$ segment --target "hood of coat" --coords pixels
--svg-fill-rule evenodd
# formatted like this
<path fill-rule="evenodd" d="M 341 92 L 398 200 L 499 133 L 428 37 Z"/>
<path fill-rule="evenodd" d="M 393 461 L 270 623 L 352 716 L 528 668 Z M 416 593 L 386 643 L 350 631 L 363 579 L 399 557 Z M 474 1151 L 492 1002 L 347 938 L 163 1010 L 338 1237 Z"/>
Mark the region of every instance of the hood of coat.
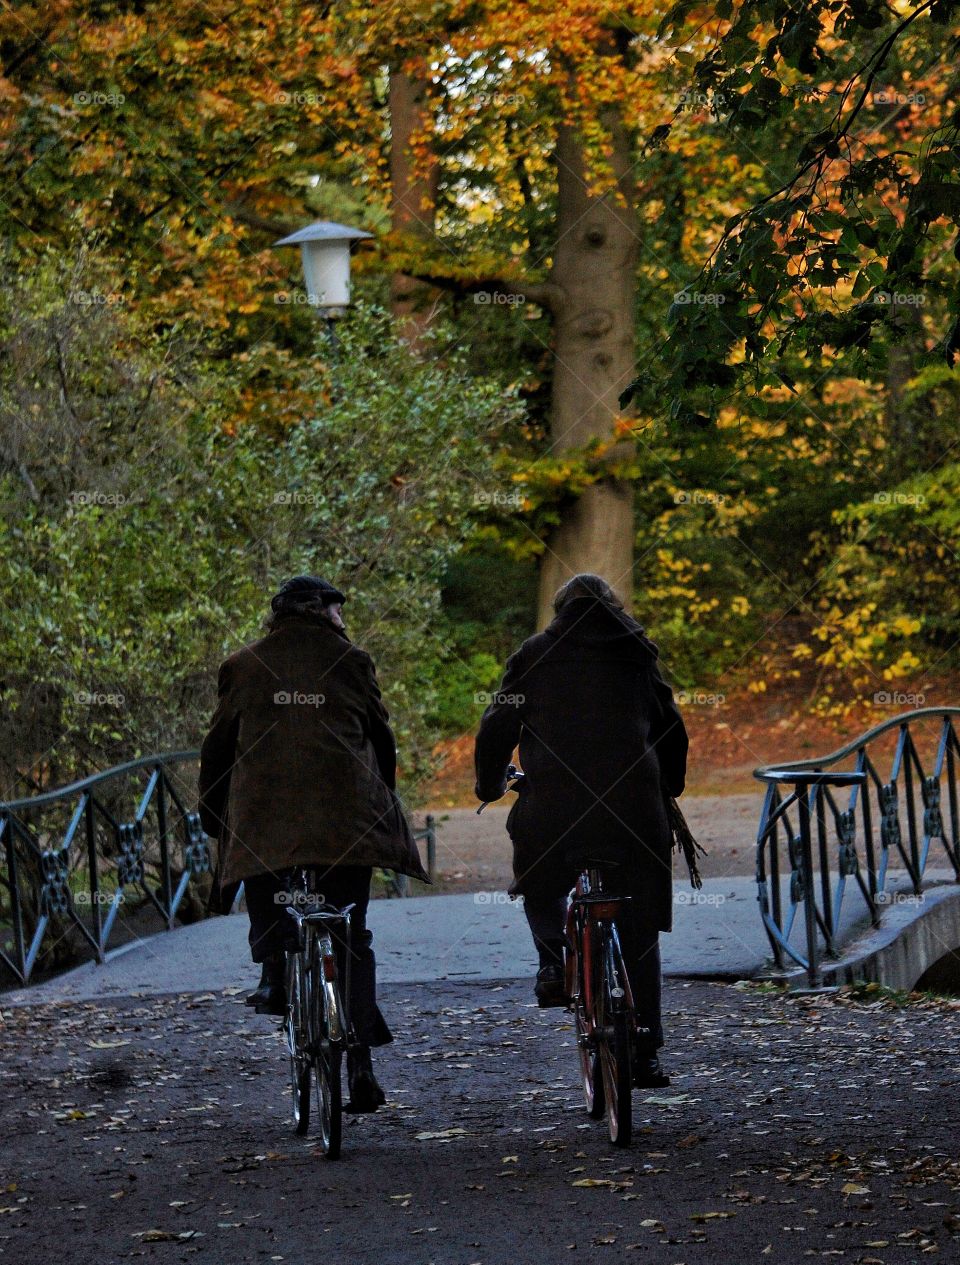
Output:
<path fill-rule="evenodd" d="M 583 596 L 568 601 L 545 630 L 546 635 L 571 645 L 585 644 L 602 645 L 609 650 L 652 661 L 658 658 L 658 646 L 647 637 L 641 624 L 628 614 L 593 597 Z"/>

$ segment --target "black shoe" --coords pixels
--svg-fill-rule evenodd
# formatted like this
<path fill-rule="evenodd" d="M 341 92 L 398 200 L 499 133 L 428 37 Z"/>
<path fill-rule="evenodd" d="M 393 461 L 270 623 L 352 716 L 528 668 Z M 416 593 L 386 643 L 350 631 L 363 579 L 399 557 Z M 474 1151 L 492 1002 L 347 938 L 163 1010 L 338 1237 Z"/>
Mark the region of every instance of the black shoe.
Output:
<path fill-rule="evenodd" d="M 246 1004 L 253 1007 L 258 1014 L 282 1016 L 286 1013 L 285 958 L 269 959 L 263 963 L 260 983 L 257 989 L 246 998 Z"/>
<path fill-rule="evenodd" d="M 386 1102 L 384 1092 L 373 1071 L 369 1046 L 357 1046 L 348 1051 L 347 1061 L 348 1081 L 350 1099 L 343 1109 L 350 1113 L 374 1112 Z"/>
<path fill-rule="evenodd" d="M 567 1005 L 563 968 L 559 965 L 550 964 L 540 968 L 537 974 L 535 988 L 535 994 L 540 1008 L 561 1007 Z"/>
<path fill-rule="evenodd" d="M 638 1088 L 664 1088 L 670 1085 L 670 1077 L 664 1073 L 657 1054 L 635 1054 L 633 1062 L 633 1085 Z"/>

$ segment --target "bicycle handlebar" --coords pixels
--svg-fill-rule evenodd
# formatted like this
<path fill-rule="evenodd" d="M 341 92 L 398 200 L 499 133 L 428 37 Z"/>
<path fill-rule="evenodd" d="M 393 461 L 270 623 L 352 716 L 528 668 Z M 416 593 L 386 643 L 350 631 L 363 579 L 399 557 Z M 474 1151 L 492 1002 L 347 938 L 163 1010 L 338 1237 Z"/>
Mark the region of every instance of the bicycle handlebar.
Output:
<path fill-rule="evenodd" d="M 508 784 L 504 793 L 508 790 L 512 790 L 516 791 L 521 783 L 525 780 L 525 774 L 511 763 L 506 770 L 506 780 Z M 484 809 L 491 801 L 483 801 L 476 811 L 478 816 L 482 813 Z"/>

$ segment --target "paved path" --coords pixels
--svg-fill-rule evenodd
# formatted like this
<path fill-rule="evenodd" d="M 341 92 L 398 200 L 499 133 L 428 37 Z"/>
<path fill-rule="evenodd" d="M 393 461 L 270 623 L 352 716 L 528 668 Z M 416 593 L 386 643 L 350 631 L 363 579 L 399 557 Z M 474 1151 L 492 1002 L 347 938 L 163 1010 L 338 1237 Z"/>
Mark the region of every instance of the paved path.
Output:
<path fill-rule="evenodd" d="M 374 1116 L 349 1118 L 341 1162 L 330 1164 L 318 1155 L 316 1130 L 299 1140 L 290 1129 L 285 1057 L 275 1025 L 224 993 L 13 1008 L 0 1021 L 0 1262 L 70 1265 L 135 1261 L 213 1265 L 316 1265 L 557 1265 L 579 1261 L 658 1265 L 804 1265 L 829 1257 L 832 1265 L 907 1265 L 960 1259 L 960 1192 L 957 1010 L 920 1003 L 899 1009 L 873 996 L 797 998 L 719 984 L 670 980 L 664 990 L 670 1089 L 635 1094 L 636 1141 L 629 1151 L 616 1151 L 583 1112 L 569 1016 L 531 1007 L 527 983 L 387 984 L 381 1000 L 397 1041 L 376 1055 L 388 1105 Z"/>
<path fill-rule="evenodd" d="M 494 892 L 373 901 L 369 918 L 378 959 L 378 977 L 385 983 L 416 983 L 437 980 L 497 980 L 531 976 L 536 960 L 521 907 L 501 892 Z M 139 941 L 115 955 L 103 967 L 89 962 L 46 983 L 1 995 L 3 1004 L 132 995 L 152 995 L 250 986 L 257 973 L 247 958 L 245 914 L 216 918 Z M 693 892 L 687 883 L 675 883 L 674 932 L 662 937 L 664 972 L 668 977 L 735 979 L 754 977 L 768 966 L 769 949 L 759 916 L 755 881 L 735 878 L 706 880 L 701 892 Z M 851 938 L 868 925 L 862 902 L 851 896 L 844 906 L 843 937 Z M 792 941 L 801 945 L 802 919 L 798 918 Z"/>

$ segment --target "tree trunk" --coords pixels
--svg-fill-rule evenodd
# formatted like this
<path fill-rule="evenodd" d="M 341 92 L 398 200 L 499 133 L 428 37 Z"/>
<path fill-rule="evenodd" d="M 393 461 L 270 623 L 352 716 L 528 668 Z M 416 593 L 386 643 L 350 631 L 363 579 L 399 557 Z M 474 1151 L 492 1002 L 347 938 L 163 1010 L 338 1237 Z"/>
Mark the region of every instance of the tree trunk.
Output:
<path fill-rule="evenodd" d="M 602 118 L 612 142 L 619 195 L 612 191 L 600 197 L 590 195 L 584 179 L 585 162 L 582 141 L 571 125 L 560 126 L 557 142 L 558 190 L 557 242 L 550 279 L 562 295 L 555 308 L 554 337 L 555 356 L 551 417 L 551 450 L 556 453 L 582 446 L 594 438 L 610 439 L 619 410 L 617 397 L 634 375 L 634 314 L 638 237 L 633 201 L 628 139 L 620 119 L 612 111 Z M 583 570 L 599 573 L 619 591 L 629 608 L 632 594 L 634 524 L 632 487 L 612 476 L 602 479 L 562 510 L 562 522 L 547 541 L 540 574 L 539 626 L 549 623 L 553 593 L 565 580 Z M 611 451 L 609 460 L 621 459 L 631 452 L 632 444 L 621 442 Z"/>
<path fill-rule="evenodd" d="M 432 240 L 434 233 L 438 167 L 434 159 L 425 170 L 422 158 L 418 163 L 412 141 L 423 132 L 430 118 L 424 83 L 415 79 L 407 71 L 392 69 L 389 83 L 389 108 L 391 133 L 389 162 L 392 197 L 392 228 L 394 232 Z M 391 279 L 391 309 L 400 326 L 401 334 L 414 346 L 418 345 L 431 321 L 431 288 L 410 276 L 397 272 Z"/>

